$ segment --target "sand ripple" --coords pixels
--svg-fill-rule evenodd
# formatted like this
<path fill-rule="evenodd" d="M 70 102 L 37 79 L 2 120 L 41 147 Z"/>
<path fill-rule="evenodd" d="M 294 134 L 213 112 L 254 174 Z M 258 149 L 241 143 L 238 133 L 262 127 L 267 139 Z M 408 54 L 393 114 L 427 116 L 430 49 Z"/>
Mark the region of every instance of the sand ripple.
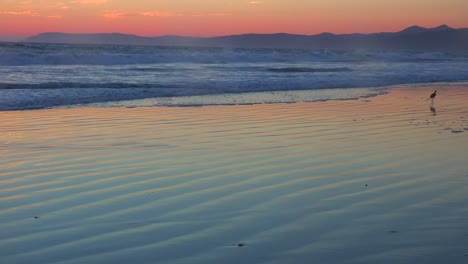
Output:
<path fill-rule="evenodd" d="M 435 87 L 440 92 L 432 110 L 426 97 L 434 88 L 393 89 L 390 94 L 361 100 L 310 103 L 170 108 L 95 109 L 91 108 L 1 112 L 0 137 L 0 254 L 2 263 L 354 263 L 466 263 L 468 235 L 468 169 L 466 162 L 468 143 L 468 87 Z"/>

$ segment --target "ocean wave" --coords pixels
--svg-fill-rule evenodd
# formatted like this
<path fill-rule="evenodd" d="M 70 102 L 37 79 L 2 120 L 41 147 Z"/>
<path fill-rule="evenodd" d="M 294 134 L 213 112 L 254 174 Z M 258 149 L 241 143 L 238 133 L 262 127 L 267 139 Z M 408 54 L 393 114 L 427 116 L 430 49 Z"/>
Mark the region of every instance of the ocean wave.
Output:
<path fill-rule="evenodd" d="M 237 63 L 260 62 L 270 63 L 305 62 L 344 62 L 377 61 L 423 62 L 428 61 L 451 61 L 468 60 L 467 56 L 457 56 L 436 52 L 432 53 L 390 52 L 362 51 L 308 50 L 286 49 L 243 49 L 184 47 L 165 47 L 131 46 L 80 45 L 52 44 L 8 44 L 2 43 L 0 47 L 0 65 L 12 66 L 33 65 L 121 65 L 144 64 L 185 63 Z"/>
<path fill-rule="evenodd" d="M 70 82 L 49 82 L 47 83 L 38 83 L 34 84 L 22 83 L 0 83 L 0 89 L 8 90 L 21 89 L 73 89 L 78 88 L 85 89 L 89 88 L 96 89 L 103 88 L 116 89 L 139 88 L 156 88 L 160 87 L 169 88 L 178 88 L 178 86 L 172 85 L 163 85 L 155 83 L 120 83 L 116 82 L 102 83 L 92 83 Z"/>
<path fill-rule="evenodd" d="M 126 69 L 129 71 L 146 72 L 172 72 L 173 70 L 173 69 L 165 67 L 135 67 L 134 68 L 130 68 Z M 181 69 L 179 68 L 178 70 L 180 71 Z"/>
<path fill-rule="evenodd" d="M 284 68 L 270 68 L 266 70 L 271 72 L 288 73 L 309 73 L 334 72 L 343 72 L 352 71 L 351 69 L 347 67 L 331 68 L 319 68 L 299 67 L 288 67 Z"/>
<path fill-rule="evenodd" d="M 283 91 L 334 89 L 371 88 L 405 84 L 468 81 L 468 62 L 464 56 L 454 57 L 439 53 L 412 54 L 408 53 L 385 53 L 357 51 L 347 52 L 320 50 L 231 49 L 213 48 L 201 48 L 118 46 L 38 44 L 18 45 L 0 43 L 0 110 L 8 110 L 62 107 L 79 104 L 102 103 L 131 100 L 203 96 L 200 101 L 186 103 L 190 105 L 217 103 L 203 101 L 207 95 L 222 95 L 214 99 L 224 100 L 223 95 L 260 92 L 258 100 L 251 97 L 231 97 L 236 104 L 275 101 L 266 99 L 267 94 Z M 305 98 L 295 93 L 282 95 L 288 98 L 287 102 L 301 101 Z M 326 95 L 328 99 L 342 98 L 334 92 Z"/>

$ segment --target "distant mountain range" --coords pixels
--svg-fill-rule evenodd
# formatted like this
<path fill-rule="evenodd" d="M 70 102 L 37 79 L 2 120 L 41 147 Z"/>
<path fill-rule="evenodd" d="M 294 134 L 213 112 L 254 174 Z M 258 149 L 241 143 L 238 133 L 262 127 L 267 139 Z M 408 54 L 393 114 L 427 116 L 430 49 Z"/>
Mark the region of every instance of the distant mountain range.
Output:
<path fill-rule="evenodd" d="M 95 44 L 135 45 L 180 46 L 218 47 L 241 48 L 288 48 L 311 49 L 325 49 L 346 50 L 355 49 L 401 51 L 442 52 L 468 52 L 468 28 L 455 29 L 444 25 L 433 28 L 428 28 L 413 26 L 398 32 L 390 32 L 367 34 L 341 34 L 323 33 L 316 35 L 301 35 L 281 33 L 275 34 L 249 34 L 202 38 L 198 37 L 171 36 L 149 37 L 143 37 L 134 35 L 115 33 L 89 34 L 43 33 L 27 38 L 23 42 L 54 43 Z"/>

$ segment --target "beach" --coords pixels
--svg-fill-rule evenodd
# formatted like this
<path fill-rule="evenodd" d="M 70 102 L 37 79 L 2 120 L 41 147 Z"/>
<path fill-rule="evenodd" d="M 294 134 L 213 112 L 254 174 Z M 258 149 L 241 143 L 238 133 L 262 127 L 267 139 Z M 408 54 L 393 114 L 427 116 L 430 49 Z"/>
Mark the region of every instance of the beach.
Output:
<path fill-rule="evenodd" d="M 30 263 L 339 263 L 468 263 L 468 84 L 436 84 L 423 86 L 410 85 L 392 88 L 385 94 L 353 100 L 193 107 L 63 108 L 0 112 L 0 244 L 0 263 Z M 428 97 L 435 89 L 439 92 L 432 105 Z"/>

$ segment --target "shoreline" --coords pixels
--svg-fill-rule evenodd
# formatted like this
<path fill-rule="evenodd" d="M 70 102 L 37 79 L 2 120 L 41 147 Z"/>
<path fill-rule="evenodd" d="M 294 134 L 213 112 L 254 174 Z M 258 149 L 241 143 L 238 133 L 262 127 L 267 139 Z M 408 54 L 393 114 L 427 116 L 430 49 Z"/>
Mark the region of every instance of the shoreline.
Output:
<path fill-rule="evenodd" d="M 458 81 L 455 82 L 421 83 L 403 84 L 375 87 L 335 88 L 331 88 L 304 90 L 284 90 L 257 92 L 237 93 L 213 94 L 193 96 L 161 97 L 130 100 L 111 101 L 105 102 L 59 106 L 47 108 L 13 109 L 8 109 L 0 110 L 0 112 L 19 111 L 33 111 L 51 109 L 99 108 L 135 108 L 158 107 L 194 107 L 217 106 L 259 105 L 266 104 L 283 104 L 306 103 L 311 103 L 331 101 L 356 100 L 374 97 L 387 94 L 393 89 L 411 88 L 416 89 L 445 86 L 468 86 L 468 81 Z M 342 94 L 336 93 L 341 90 Z M 339 96 L 343 98 L 332 98 Z"/>
<path fill-rule="evenodd" d="M 387 94 L 393 89 L 402 88 L 424 88 L 444 86 L 468 86 L 468 79 L 467 81 L 428 83 L 422 83 L 402 84 L 374 87 L 333 88 L 314 89 L 306 90 L 284 90 L 259 92 L 237 93 L 217 94 L 194 96 L 164 97 L 140 99 L 127 101 L 119 101 L 70 106 L 58 107 L 56 108 L 81 108 L 79 107 L 116 108 L 165 107 L 194 107 L 217 106 L 259 105 L 266 104 L 283 104 L 306 103 L 311 103 L 331 101 L 356 100 L 374 97 Z M 307 94 L 321 93 L 325 92 L 325 98 L 327 95 L 327 91 L 341 91 L 346 92 L 356 90 L 365 90 L 364 94 L 356 95 L 356 97 L 344 98 L 328 98 L 322 99 L 318 98 L 310 100 L 293 99 L 290 101 L 281 101 L 285 98 L 307 98 Z M 248 101 L 251 95 L 261 102 L 252 102 L 238 103 L 238 101 Z M 272 97 L 266 97 L 266 99 L 257 99 L 268 94 L 277 95 Z M 206 98 L 212 97 L 213 103 L 206 103 Z M 172 104 L 168 104 L 167 101 L 176 101 Z M 219 101 L 225 101 L 225 103 L 219 103 Z M 202 101 L 199 103 L 195 102 Z"/>

